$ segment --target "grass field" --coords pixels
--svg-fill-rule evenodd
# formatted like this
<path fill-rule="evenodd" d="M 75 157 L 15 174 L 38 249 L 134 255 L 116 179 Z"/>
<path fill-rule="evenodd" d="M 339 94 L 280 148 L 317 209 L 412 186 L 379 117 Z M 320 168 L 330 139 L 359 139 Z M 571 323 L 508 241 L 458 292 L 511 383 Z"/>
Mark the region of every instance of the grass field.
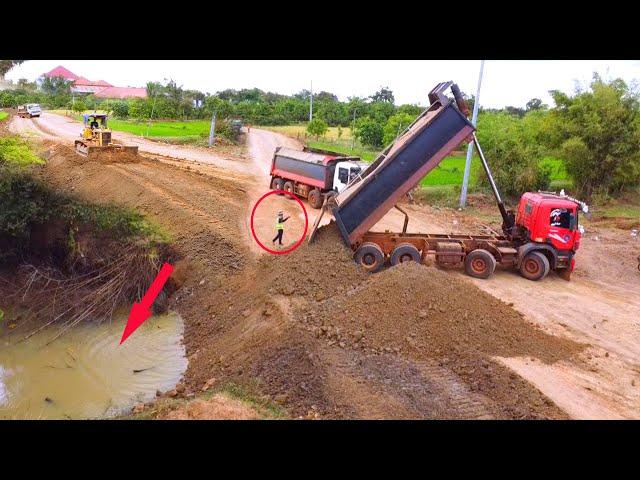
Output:
<path fill-rule="evenodd" d="M 421 185 L 425 186 L 446 185 L 461 185 L 463 179 L 466 160 L 465 156 L 451 156 L 446 158 L 430 173 L 422 180 Z M 367 162 L 371 162 L 375 159 L 379 152 L 375 150 L 364 148 L 357 141 L 352 151 L 350 142 L 342 141 L 315 141 L 311 139 L 306 142 L 309 147 L 323 149 L 345 154 L 358 156 Z M 541 160 L 541 164 L 549 166 L 551 170 L 551 188 L 568 188 L 571 184 L 561 159 L 546 157 Z M 478 175 L 482 173 L 479 158 L 474 156 L 472 160 L 472 165 L 470 177 L 470 186 L 475 186 Z"/>
<path fill-rule="evenodd" d="M 312 137 L 306 133 L 306 125 L 289 125 L 285 126 L 261 126 L 259 128 L 276 132 L 292 137 L 297 138 L 303 141 L 307 139 L 312 140 Z M 324 141 L 328 140 L 330 141 L 343 140 L 351 140 L 351 127 L 343 127 L 341 137 L 338 136 L 338 127 L 329 127 L 322 140 Z"/>
<path fill-rule="evenodd" d="M 0 121 L 2 121 L 6 119 L 9 115 L 7 112 L 1 111 L 0 112 Z"/>
<path fill-rule="evenodd" d="M 152 121 L 150 125 L 148 121 L 134 120 L 123 120 L 110 117 L 108 120 L 108 125 L 112 130 L 125 132 L 141 136 L 155 137 L 180 138 L 183 140 L 187 137 L 198 139 L 209 135 L 210 124 L 210 120 L 170 121 Z M 53 110 L 50 112 L 67 116 L 70 112 L 63 110 Z M 71 113 L 72 118 L 82 122 L 82 114 L 75 114 Z M 88 111 L 84 113 L 94 113 L 94 111 Z M 105 113 L 98 110 L 97 113 Z"/>

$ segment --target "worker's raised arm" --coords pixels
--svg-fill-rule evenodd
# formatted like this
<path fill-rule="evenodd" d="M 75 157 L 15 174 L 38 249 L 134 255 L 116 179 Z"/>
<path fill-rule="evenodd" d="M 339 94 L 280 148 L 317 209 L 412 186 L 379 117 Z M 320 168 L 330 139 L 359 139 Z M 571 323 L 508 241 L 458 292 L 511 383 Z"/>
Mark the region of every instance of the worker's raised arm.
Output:
<path fill-rule="evenodd" d="M 282 220 L 282 222 L 286 222 L 290 217 L 291 216 L 288 216 Z"/>

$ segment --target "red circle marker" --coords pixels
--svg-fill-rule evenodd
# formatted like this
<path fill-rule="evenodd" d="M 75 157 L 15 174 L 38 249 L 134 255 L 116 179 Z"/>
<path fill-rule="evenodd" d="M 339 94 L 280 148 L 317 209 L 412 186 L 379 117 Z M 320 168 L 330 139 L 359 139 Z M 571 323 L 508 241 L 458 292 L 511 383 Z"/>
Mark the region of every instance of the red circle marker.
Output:
<path fill-rule="evenodd" d="M 308 215 L 303 203 L 295 194 L 282 190 L 273 190 L 268 192 L 258 199 L 252 210 L 250 221 L 250 225 L 252 236 L 260 247 L 271 254 L 281 255 L 290 253 L 298 248 L 305 239 L 308 228 Z M 274 194 L 284 194 L 289 196 L 298 202 L 303 211 L 305 219 L 305 224 L 304 231 L 300 239 L 293 246 L 286 250 L 273 250 L 264 245 L 258 238 L 255 232 L 254 225 L 254 218 L 255 212 L 259 204 L 267 197 Z"/>

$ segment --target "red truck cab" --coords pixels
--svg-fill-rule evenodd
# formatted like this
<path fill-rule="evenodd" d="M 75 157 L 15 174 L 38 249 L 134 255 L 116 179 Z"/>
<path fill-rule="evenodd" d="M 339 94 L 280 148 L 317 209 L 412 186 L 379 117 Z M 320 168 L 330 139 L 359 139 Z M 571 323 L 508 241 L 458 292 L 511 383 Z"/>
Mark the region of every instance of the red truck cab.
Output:
<path fill-rule="evenodd" d="M 561 196 L 550 193 L 539 193 L 527 192 L 522 195 L 518 208 L 516 219 L 516 226 L 520 229 L 523 242 L 519 257 L 524 258 L 528 252 L 538 250 L 547 256 L 552 269 L 565 271 L 567 275 L 571 273 L 575 265 L 574 255 L 580 244 L 581 233 L 578 227 L 578 217 L 579 205 Z"/>

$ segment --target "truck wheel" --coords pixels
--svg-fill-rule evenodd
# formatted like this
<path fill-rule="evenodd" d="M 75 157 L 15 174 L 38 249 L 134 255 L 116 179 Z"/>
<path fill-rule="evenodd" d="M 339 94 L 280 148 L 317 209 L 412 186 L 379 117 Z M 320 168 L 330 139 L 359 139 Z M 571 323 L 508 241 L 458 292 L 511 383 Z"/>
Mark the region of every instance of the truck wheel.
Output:
<path fill-rule="evenodd" d="M 368 242 L 361 245 L 356 252 L 354 258 L 356 262 L 369 272 L 374 273 L 380 270 L 384 266 L 385 258 L 384 254 L 378 245 L 372 242 Z"/>
<path fill-rule="evenodd" d="M 284 184 L 284 180 L 281 178 L 275 178 L 272 180 L 271 187 L 274 190 L 283 190 Z M 278 195 L 282 195 L 284 194 L 280 194 Z"/>
<path fill-rule="evenodd" d="M 322 207 L 323 200 L 322 195 L 319 189 L 315 189 L 311 190 L 308 195 L 308 201 L 312 208 L 318 209 Z"/>
<path fill-rule="evenodd" d="M 293 182 L 289 181 L 288 181 L 284 183 L 283 189 L 287 192 L 294 193 L 294 186 Z"/>
<path fill-rule="evenodd" d="M 496 266 L 496 259 L 489 251 L 482 249 L 476 249 L 466 255 L 464 263 L 465 267 L 465 271 L 470 277 L 486 279 L 494 273 Z"/>
<path fill-rule="evenodd" d="M 550 267 L 549 262 L 546 256 L 540 252 L 535 251 L 526 255 L 521 264 L 520 269 L 522 276 L 530 280 L 537 281 L 542 279 L 549 273 Z"/>
<path fill-rule="evenodd" d="M 421 263 L 421 256 L 418 249 L 414 245 L 407 243 L 402 243 L 395 248 L 392 252 L 390 256 L 390 262 L 392 266 L 397 264 L 406 262 L 413 261 L 417 263 Z"/>

